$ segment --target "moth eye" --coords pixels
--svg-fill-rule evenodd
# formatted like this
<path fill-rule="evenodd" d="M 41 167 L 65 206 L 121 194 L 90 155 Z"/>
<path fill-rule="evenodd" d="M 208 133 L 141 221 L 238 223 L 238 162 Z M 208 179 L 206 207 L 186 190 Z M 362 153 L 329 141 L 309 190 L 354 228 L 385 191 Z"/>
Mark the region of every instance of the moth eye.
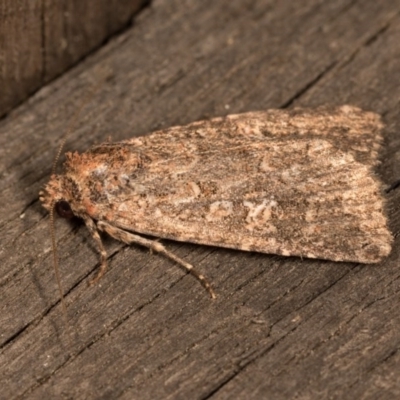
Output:
<path fill-rule="evenodd" d="M 74 215 L 72 210 L 68 202 L 64 200 L 60 200 L 62 201 L 58 201 L 55 206 L 56 210 L 56 211 L 60 217 L 68 219 L 72 218 Z"/>

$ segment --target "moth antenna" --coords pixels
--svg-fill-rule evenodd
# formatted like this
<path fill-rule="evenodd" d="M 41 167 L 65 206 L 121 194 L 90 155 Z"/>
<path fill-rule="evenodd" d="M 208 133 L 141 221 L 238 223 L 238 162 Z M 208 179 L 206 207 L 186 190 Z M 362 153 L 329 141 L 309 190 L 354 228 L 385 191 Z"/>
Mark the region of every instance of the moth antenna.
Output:
<path fill-rule="evenodd" d="M 52 169 L 52 175 L 55 174 L 58 161 L 60 157 L 62 151 L 65 145 L 67 138 L 68 135 L 69 137 L 69 132 L 72 130 L 70 130 L 67 135 L 63 138 L 56 155 L 53 162 Z"/>
<path fill-rule="evenodd" d="M 66 324 L 67 324 L 67 309 L 64 296 L 64 292 L 62 286 L 60 276 L 57 252 L 57 247 L 55 235 L 54 212 L 54 202 L 50 209 L 49 225 L 50 229 L 51 237 L 52 241 L 53 263 L 56 279 L 59 291 L 61 304 L 63 309 L 63 312 Z"/>
<path fill-rule="evenodd" d="M 55 174 L 58 161 L 61 155 L 61 153 L 69 136 L 73 130 L 75 123 L 78 119 L 79 115 L 81 111 L 87 104 L 89 100 L 93 97 L 94 93 L 90 93 L 90 96 L 87 95 L 83 102 L 81 107 L 80 107 L 76 110 L 66 131 L 60 145 L 53 162 L 52 169 L 52 175 Z"/>
<path fill-rule="evenodd" d="M 60 297 L 60 301 L 62 306 L 65 325 L 68 327 L 68 316 L 66 303 L 63 289 L 60 276 L 57 246 L 55 234 L 55 223 L 54 212 L 55 204 L 54 200 L 50 207 L 49 216 L 49 227 L 51 236 L 53 257 L 53 265 L 57 283 Z M 54 175 L 56 171 L 57 165 L 66 142 L 73 129 L 78 118 L 81 112 L 92 99 L 99 90 L 100 85 L 97 85 L 93 90 L 88 92 L 81 103 L 81 105 L 74 113 L 70 123 L 65 133 L 57 152 L 52 165 L 52 175 Z M 72 342 L 71 339 L 70 332 L 68 329 L 68 337 L 70 346 Z M 108 80 L 110 78 L 106 76 L 104 80 Z"/>
<path fill-rule="evenodd" d="M 53 165 L 51 169 L 51 173 L 52 175 L 56 173 L 57 164 L 69 135 L 70 135 L 73 130 L 75 126 L 75 122 L 79 119 L 79 115 L 89 101 L 94 96 L 94 92 L 89 92 L 84 99 L 81 106 L 76 110 L 66 131 L 59 147 L 56 155 L 54 158 Z"/>
<path fill-rule="evenodd" d="M 84 98 L 82 102 L 80 107 L 76 110 L 67 129 L 65 133 L 53 162 L 52 167 L 52 174 L 55 174 L 58 161 L 61 155 L 61 153 L 69 136 L 70 135 L 81 112 L 92 99 L 99 90 L 100 85 L 98 85 L 93 90 L 88 92 Z"/>

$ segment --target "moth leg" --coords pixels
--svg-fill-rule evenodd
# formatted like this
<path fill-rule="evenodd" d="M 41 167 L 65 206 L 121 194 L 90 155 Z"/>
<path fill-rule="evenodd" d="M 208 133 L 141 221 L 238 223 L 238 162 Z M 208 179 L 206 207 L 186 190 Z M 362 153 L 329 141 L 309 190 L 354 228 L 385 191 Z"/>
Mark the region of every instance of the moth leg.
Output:
<path fill-rule="evenodd" d="M 147 239 L 101 221 L 99 221 L 97 225 L 100 230 L 107 232 L 110 236 L 127 244 L 137 244 L 146 247 L 152 251 L 155 251 L 174 261 L 194 276 L 205 288 L 209 293 L 212 298 L 216 298 L 216 295 L 207 279 L 193 268 L 193 266 L 185 261 L 166 249 L 163 244 L 155 240 Z"/>
<path fill-rule="evenodd" d="M 96 277 L 89 281 L 89 285 L 94 285 L 104 274 L 107 268 L 107 253 L 105 249 L 100 236 L 96 225 L 91 218 L 85 217 L 84 221 L 96 244 L 100 255 L 100 269 Z"/>

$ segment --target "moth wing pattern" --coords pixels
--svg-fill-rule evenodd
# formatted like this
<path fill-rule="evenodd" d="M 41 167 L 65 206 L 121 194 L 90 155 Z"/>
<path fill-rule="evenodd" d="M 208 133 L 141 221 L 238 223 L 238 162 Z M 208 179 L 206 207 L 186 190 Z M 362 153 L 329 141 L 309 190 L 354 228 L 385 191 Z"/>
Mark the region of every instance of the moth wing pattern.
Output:
<path fill-rule="evenodd" d="M 80 213 L 86 213 L 90 218 L 127 231 L 180 241 L 281 255 L 367 263 L 379 262 L 391 251 L 392 235 L 388 229 L 381 183 L 374 173 L 382 140 L 381 132 L 383 125 L 378 115 L 352 106 L 335 107 L 322 107 L 314 109 L 268 110 L 227 116 L 167 129 L 121 142 L 98 145 L 82 154 L 68 153 L 65 174 L 75 181 Z"/>

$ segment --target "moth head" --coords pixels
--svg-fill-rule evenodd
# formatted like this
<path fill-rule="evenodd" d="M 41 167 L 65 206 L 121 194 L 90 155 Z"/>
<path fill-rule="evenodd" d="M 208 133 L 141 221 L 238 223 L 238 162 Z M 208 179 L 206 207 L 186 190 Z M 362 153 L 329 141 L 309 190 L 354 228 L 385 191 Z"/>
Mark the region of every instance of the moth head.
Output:
<path fill-rule="evenodd" d="M 54 209 L 60 217 L 69 219 L 78 214 L 77 210 L 74 210 L 76 204 L 79 197 L 79 192 L 77 184 L 71 179 L 64 175 L 52 175 L 51 179 L 45 187 L 39 194 L 43 207 L 50 211 Z"/>

